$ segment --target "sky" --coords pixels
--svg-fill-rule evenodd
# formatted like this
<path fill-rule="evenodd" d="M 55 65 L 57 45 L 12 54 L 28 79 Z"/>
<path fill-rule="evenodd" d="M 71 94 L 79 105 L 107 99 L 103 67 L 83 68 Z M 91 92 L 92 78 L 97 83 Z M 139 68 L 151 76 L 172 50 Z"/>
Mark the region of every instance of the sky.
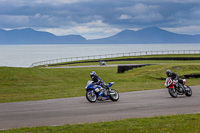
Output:
<path fill-rule="evenodd" d="M 42 31 L 46 31 L 54 34 L 58 36 L 70 35 L 71 34 L 80 35 L 88 39 L 93 39 L 102 38 L 106 37 L 111 36 L 121 31 L 126 29 L 135 30 L 139 30 L 144 28 L 149 27 L 155 26 L 172 32 L 183 34 L 200 34 L 200 0 L 0 0 L 0 29 L 9 30 L 16 29 L 31 28 L 35 30 Z"/>

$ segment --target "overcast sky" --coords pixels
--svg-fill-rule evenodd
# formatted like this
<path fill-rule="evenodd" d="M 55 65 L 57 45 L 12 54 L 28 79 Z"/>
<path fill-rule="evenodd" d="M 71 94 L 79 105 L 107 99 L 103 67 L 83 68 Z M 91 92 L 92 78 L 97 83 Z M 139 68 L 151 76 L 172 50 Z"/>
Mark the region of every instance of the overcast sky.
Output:
<path fill-rule="evenodd" d="M 4 29 L 8 30 L 12 29 L 31 28 L 37 30 L 50 32 L 56 35 L 63 35 L 76 34 L 81 35 L 87 39 L 92 39 L 101 38 L 113 35 L 125 29 L 138 30 L 147 27 L 156 26 L 176 33 L 189 34 L 200 34 L 200 0 L 0 0 L 0 29 Z"/>

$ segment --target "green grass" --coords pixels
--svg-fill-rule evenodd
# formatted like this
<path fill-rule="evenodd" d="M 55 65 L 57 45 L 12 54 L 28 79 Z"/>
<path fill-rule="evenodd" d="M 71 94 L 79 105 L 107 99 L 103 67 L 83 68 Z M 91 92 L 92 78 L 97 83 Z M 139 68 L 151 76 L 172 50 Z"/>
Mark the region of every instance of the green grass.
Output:
<path fill-rule="evenodd" d="M 2 133 L 199 133 L 200 131 L 200 114 L 189 114 L 185 115 L 180 115 L 166 116 L 147 118 L 140 118 L 128 119 L 116 121 L 108 122 L 104 122 L 85 124 L 67 125 L 63 126 L 49 127 L 43 127 L 25 128 L 8 130 L 4 131 L 0 131 Z"/>
<path fill-rule="evenodd" d="M 200 61 L 199 60 L 185 61 L 169 60 L 141 60 L 139 61 L 112 61 L 106 62 L 107 65 L 124 64 L 158 64 L 156 63 L 161 64 L 159 63 L 166 64 L 170 64 L 175 63 L 175 64 L 179 63 L 180 64 L 189 63 L 193 64 L 194 63 L 200 63 Z M 58 67 L 73 66 L 84 66 L 95 65 L 99 65 L 99 67 L 101 67 L 99 63 L 100 62 L 89 62 L 87 63 L 81 63 L 71 64 L 63 65 L 49 66 L 52 67 Z"/>
<path fill-rule="evenodd" d="M 0 67 L 0 103 L 7 102 L 27 101 L 36 100 L 41 100 L 48 99 L 61 98 L 81 96 L 85 96 L 85 87 L 88 80 L 90 80 L 90 75 L 88 74 L 92 71 L 96 71 L 99 76 L 107 83 L 112 81 L 116 83 L 112 87 L 119 92 L 125 92 L 145 90 L 156 89 L 164 88 L 164 84 L 165 80 L 160 80 L 166 77 L 165 73 L 166 69 L 170 69 L 176 72 L 181 76 L 187 74 L 200 73 L 200 63 L 188 63 L 183 64 L 169 64 L 148 66 L 135 69 L 126 72 L 122 74 L 117 74 L 117 67 L 109 67 L 87 68 L 81 68 L 59 69 L 31 68 L 18 68 Z M 199 85 L 200 83 L 198 77 L 197 79 L 188 79 L 187 82 L 188 85 Z"/>

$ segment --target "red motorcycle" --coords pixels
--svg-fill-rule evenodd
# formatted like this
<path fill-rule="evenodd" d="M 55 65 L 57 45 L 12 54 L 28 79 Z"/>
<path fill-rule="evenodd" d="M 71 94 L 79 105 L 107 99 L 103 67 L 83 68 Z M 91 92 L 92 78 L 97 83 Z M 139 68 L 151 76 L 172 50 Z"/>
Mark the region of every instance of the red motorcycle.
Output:
<path fill-rule="evenodd" d="M 192 90 L 189 86 L 185 85 L 186 81 L 186 79 L 183 79 L 183 84 L 179 83 L 178 80 L 172 80 L 171 76 L 170 78 L 169 76 L 166 80 L 165 85 L 167 89 L 168 87 L 168 91 L 170 95 L 174 98 L 175 98 L 179 95 L 184 95 L 184 94 L 189 97 L 190 96 L 192 95 Z"/>

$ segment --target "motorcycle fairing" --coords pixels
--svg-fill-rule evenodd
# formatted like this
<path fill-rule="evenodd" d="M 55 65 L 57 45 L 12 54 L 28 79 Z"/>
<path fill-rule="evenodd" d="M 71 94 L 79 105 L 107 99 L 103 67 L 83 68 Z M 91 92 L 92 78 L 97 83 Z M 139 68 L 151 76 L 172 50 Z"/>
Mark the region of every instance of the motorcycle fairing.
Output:
<path fill-rule="evenodd" d="M 109 100 L 111 98 L 109 96 L 105 96 L 104 94 L 105 88 L 104 90 L 101 86 L 92 84 L 94 82 L 92 81 L 88 81 L 86 88 L 85 86 L 86 91 L 90 91 L 90 92 L 92 96 L 94 92 L 91 90 L 94 90 L 97 94 L 97 100 L 101 101 L 105 100 Z M 114 82 L 111 82 L 110 86 L 112 86 Z"/>

